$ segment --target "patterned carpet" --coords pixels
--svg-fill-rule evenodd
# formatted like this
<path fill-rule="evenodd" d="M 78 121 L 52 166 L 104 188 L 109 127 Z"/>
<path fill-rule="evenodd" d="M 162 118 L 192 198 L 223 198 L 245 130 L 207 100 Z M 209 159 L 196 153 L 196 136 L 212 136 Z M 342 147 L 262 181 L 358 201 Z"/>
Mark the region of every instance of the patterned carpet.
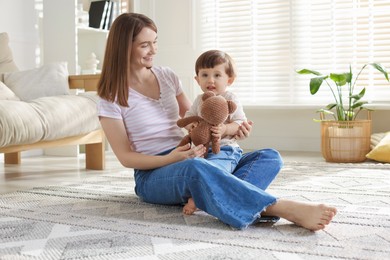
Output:
<path fill-rule="evenodd" d="M 90 178 L 81 183 L 65 183 L 59 186 L 39 187 L 29 190 L 7 194 L 0 197 L 0 259 L 172 259 L 330 259 L 390 259 L 390 164 L 340 164 L 318 163 L 293 163 L 287 163 L 269 191 L 276 195 L 303 201 L 316 201 L 335 205 L 339 211 L 332 224 L 322 231 L 311 232 L 283 220 L 274 224 L 262 223 L 254 225 L 243 231 L 233 230 L 212 217 L 200 211 L 191 216 L 182 216 L 181 207 L 152 205 L 141 202 L 134 194 L 132 172 L 124 170 L 114 173 Z"/>

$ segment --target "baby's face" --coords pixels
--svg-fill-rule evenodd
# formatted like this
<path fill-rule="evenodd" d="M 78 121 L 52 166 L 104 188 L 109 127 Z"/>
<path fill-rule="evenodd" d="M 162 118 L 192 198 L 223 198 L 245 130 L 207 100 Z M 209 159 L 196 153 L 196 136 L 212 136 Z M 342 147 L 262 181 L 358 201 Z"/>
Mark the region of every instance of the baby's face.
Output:
<path fill-rule="evenodd" d="M 217 65 L 212 68 L 204 68 L 200 69 L 198 74 L 195 78 L 201 88 L 203 92 L 210 91 L 211 91 L 218 95 L 223 94 L 226 90 L 227 86 L 231 85 L 232 81 L 233 82 L 232 78 L 227 75 L 226 70 L 225 64 L 219 64 L 221 65 Z"/>

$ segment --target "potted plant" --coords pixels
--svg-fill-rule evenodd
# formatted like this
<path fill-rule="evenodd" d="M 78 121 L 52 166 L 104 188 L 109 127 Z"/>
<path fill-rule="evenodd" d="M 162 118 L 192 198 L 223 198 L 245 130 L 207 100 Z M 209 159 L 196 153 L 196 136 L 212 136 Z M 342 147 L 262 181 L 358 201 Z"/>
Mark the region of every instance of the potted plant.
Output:
<path fill-rule="evenodd" d="M 316 75 L 310 81 L 310 92 L 313 96 L 318 92 L 321 86 L 325 83 L 328 87 L 333 95 L 334 101 L 322 109 L 318 110 L 321 114 L 321 147 L 322 153 L 326 161 L 337 162 L 360 162 L 366 159 L 365 155 L 369 152 L 370 148 L 371 124 L 370 112 L 368 110 L 368 116 L 367 120 L 358 120 L 357 117 L 360 111 L 368 108 L 364 107 L 367 102 L 362 100 L 366 91 L 365 86 L 359 89 L 356 85 L 358 79 L 363 70 L 368 66 L 372 67 L 383 74 L 388 83 L 389 79 L 386 69 L 377 63 L 366 63 L 360 70 L 354 79 L 351 66 L 349 66 L 349 72 L 339 73 L 330 73 L 325 75 L 313 70 L 307 69 L 303 69 L 296 72 L 299 74 L 309 74 Z M 324 115 L 331 115 L 334 120 L 326 120 Z"/>

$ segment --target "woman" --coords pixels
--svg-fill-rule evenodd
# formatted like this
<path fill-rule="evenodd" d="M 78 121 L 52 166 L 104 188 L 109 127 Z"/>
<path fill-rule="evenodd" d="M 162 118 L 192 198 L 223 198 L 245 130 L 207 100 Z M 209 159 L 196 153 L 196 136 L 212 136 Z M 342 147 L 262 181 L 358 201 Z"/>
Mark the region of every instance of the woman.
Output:
<path fill-rule="evenodd" d="M 175 123 L 190 107 L 191 103 L 184 93 L 178 78 L 170 68 L 153 66 L 153 58 L 157 50 L 157 28 L 152 20 L 141 14 L 125 13 L 115 19 L 109 33 L 101 77 L 98 87 L 99 102 L 98 113 L 102 127 L 115 154 L 123 166 L 135 169 L 136 194 L 146 202 L 161 204 L 185 204 L 191 196 L 194 200 L 196 207 L 216 217 L 223 222 L 237 229 L 242 229 L 253 223 L 261 216 L 278 216 L 311 230 L 320 230 L 329 224 L 336 212 L 335 208 L 320 204 L 310 204 L 277 198 L 264 191 L 276 176 L 282 165 L 279 153 L 271 148 L 244 154 L 239 162 L 219 160 L 210 161 L 200 157 L 206 151 L 203 146 L 190 147 L 190 145 L 176 147 L 184 135 Z M 238 138 L 247 136 L 251 129 L 250 124 L 244 123 L 237 134 Z"/>

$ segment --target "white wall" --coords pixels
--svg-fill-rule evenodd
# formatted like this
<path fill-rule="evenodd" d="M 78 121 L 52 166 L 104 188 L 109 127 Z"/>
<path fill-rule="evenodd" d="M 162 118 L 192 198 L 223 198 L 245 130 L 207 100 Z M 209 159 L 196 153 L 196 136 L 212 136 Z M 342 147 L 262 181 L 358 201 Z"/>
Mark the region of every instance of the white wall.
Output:
<path fill-rule="evenodd" d="M 312 108 L 292 108 L 288 109 L 278 108 L 245 108 L 246 116 L 255 122 L 252 134 L 248 139 L 241 142 L 243 148 L 247 149 L 270 148 L 275 148 L 282 151 L 320 151 L 321 140 L 320 135 L 320 123 L 314 122 L 314 118 L 319 119 L 319 115 L 315 113 L 316 109 Z M 390 110 L 378 110 L 372 112 L 372 133 L 376 133 L 390 131 Z"/>
<path fill-rule="evenodd" d="M 76 24 L 76 12 L 77 0 L 43 0 L 43 14 L 42 35 L 43 57 L 44 63 L 47 63 L 61 61 L 67 61 L 68 65 L 68 70 L 70 74 L 76 74 L 78 61 L 77 58 L 77 51 L 75 47 L 77 40 L 76 31 L 77 33 Z"/>
<path fill-rule="evenodd" d="M 196 19 L 196 1 L 192 0 L 167 0 L 161 1 L 147 0 L 134 1 L 135 12 L 139 12 L 144 14 L 151 18 L 156 24 L 158 28 L 158 54 L 155 58 L 155 64 L 171 67 L 177 73 L 183 84 L 184 90 L 190 97 L 194 97 L 200 93 L 199 87 L 195 84 L 194 75 L 195 75 L 194 68 L 195 61 L 198 55 L 197 48 L 197 44 L 195 35 L 196 29 L 195 23 Z"/>
<path fill-rule="evenodd" d="M 39 47 L 39 35 L 37 27 L 38 20 L 36 11 L 35 10 L 35 0 L 0 0 L 0 32 L 6 32 L 9 34 L 11 51 L 12 49 L 15 62 L 20 70 L 36 68 L 39 61 L 39 52 L 37 55 L 36 51 Z"/>

